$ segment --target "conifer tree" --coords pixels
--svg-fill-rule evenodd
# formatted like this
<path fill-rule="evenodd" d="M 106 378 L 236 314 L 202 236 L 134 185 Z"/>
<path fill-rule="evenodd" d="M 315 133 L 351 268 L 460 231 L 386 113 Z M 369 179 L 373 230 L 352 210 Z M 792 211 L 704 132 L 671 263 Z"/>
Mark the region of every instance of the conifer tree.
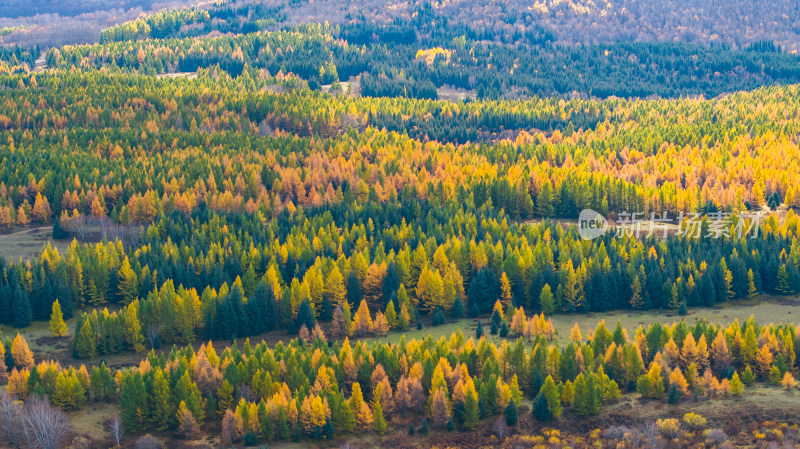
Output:
<path fill-rule="evenodd" d="M 460 319 L 464 317 L 464 306 L 460 296 L 457 296 L 450 310 L 450 314 L 452 318 L 456 319 Z"/>
<path fill-rule="evenodd" d="M 383 410 L 380 399 L 381 394 L 380 389 L 383 387 L 379 383 L 373 396 L 372 407 L 372 413 L 374 418 L 373 425 L 374 429 L 377 434 L 382 435 L 386 432 L 387 425 L 384 416 Z"/>
<path fill-rule="evenodd" d="M 349 406 L 355 418 L 357 427 L 363 430 L 368 429 L 372 426 L 374 418 L 372 412 L 369 407 L 364 401 L 362 391 L 359 383 L 355 382 L 352 387 L 351 397 L 349 401 Z"/>
<path fill-rule="evenodd" d="M 139 282 L 138 277 L 132 268 L 128 257 L 125 257 L 120 268 L 119 273 L 118 293 L 124 304 L 129 304 L 137 299 L 139 291 Z"/>
<path fill-rule="evenodd" d="M 431 399 L 431 410 L 430 414 L 435 425 L 440 426 L 445 426 L 450 417 L 450 411 L 449 406 L 444 388 L 438 388 L 433 393 Z"/>
<path fill-rule="evenodd" d="M 632 294 L 630 302 L 631 308 L 635 310 L 641 309 L 645 305 L 641 294 L 642 287 L 641 282 L 638 276 L 636 276 L 633 281 L 631 285 L 631 290 Z"/>
<path fill-rule="evenodd" d="M 152 394 L 152 421 L 158 430 L 165 430 L 170 424 L 173 419 L 173 410 L 171 404 L 170 388 L 168 380 L 161 369 L 156 369 L 153 377 Z"/>
<path fill-rule="evenodd" d="M 21 369 L 29 369 L 33 367 L 34 363 L 33 354 L 28 345 L 26 340 L 21 334 L 17 333 L 13 340 L 11 347 L 11 354 L 13 358 L 14 367 Z"/>
<path fill-rule="evenodd" d="M 217 390 L 217 412 L 220 416 L 224 415 L 225 411 L 229 409 L 233 406 L 233 387 L 228 380 L 223 380 L 221 387 Z"/>
<path fill-rule="evenodd" d="M 49 329 L 52 335 L 59 337 L 66 335 L 67 331 L 67 326 L 64 320 L 60 304 L 57 298 L 52 305 L 52 310 L 50 320 Z"/>
<path fill-rule="evenodd" d="M 90 384 L 92 396 L 96 400 L 106 400 L 110 398 L 115 391 L 116 386 L 114 381 L 114 377 L 104 361 L 98 366 L 93 366 L 90 378 Z"/>
<path fill-rule="evenodd" d="M 58 373 L 52 395 L 53 403 L 65 411 L 76 410 L 80 409 L 86 402 L 86 390 L 78 379 L 74 369 Z"/>
<path fill-rule="evenodd" d="M 744 387 L 742 382 L 739 377 L 738 372 L 734 372 L 733 377 L 732 375 L 730 383 L 731 389 L 731 393 L 735 396 L 740 396 L 743 392 Z"/>
<path fill-rule="evenodd" d="M 297 317 L 295 324 L 295 329 L 299 330 L 304 324 L 307 329 L 313 329 L 316 324 L 316 320 L 314 312 L 308 299 L 304 299 L 301 304 L 298 312 Z"/>
<path fill-rule="evenodd" d="M 429 430 L 429 424 L 427 420 L 427 418 L 423 418 L 421 424 L 420 428 L 418 432 L 418 433 L 423 434 L 427 434 Z"/>
<path fill-rule="evenodd" d="M 368 306 L 366 300 L 362 300 L 353 319 L 353 335 L 361 336 L 370 333 L 373 325 Z"/>
<path fill-rule="evenodd" d="M 480 418 L 480 409 L 477 394 L 473 391 L 466 393 L 464 404 L 464 409 L 463 426 L 468 430 L 475 430 L 479 424 Z"/>
<path fill-rule="evenodd" d="M 501 291 L 501 300 L 503 305 L 507 308 L 511 307 L 512 295 L 511 289 L 511 285 L 508 277 L 505 271 L 501 275 L 500 279 Z"/>
<path fill-rule="evenodd" d="M 749 269 L 747 274 L 748 292 L 748 298 L 753 298 L 758 295 L 758 291 L 755 284 L 754 279 L 754 274 L 752 269 Z"/>
<path fill-rule="evenodd" d="M 385 310 L 384 315 L 388 324 L 390 328 L 394 329 L 398 327 L 398 319 L 397 315 L 393 301 L 389 301 Z"/>
<path fill-rule="evenodd" d="M 527 392 L 528 396 L 535 399 L 538 395 L 544 383 L 541 373 L 534 367 L 532 372 L 527 376 L 530 380 L 530 384 Z"/>
<path fill-rule="evenodd" d="M 134 301 L 125 308 L 123 314 L 123 335 L 126 344 L 136 352 L 140 352 L 144 350 L 144 336 L 142 335 L 141 324 L 138 315 L 138 309 L 139 305 L 138 301 Z"/>
<path fill-rule="evenodd" d="M 30 326 L 32 319 L 32 311 L 28 293 L 21 287 L 18 287 L 16 290 L 12 299 L 12 303 L 13 323 L 16 328 L 24 328 Z"/>
<path fill-rule="evenodd" d="M 93 359 L 97 354 L 97 346 L 96 335 L 92 325 L 91 321 L 87 319 L 83 323 L 78 333 L 75 338 L 75 349 L 77 357 L 85 359 Z"/>
<path fill-rule="evenodd" d="M 506 424 L 512 427 L 517 425 L 518 419 L 518 411 L 516 403 L 512 400 L 507 405 L 504 412 L 504 416 Z"/>
<path fill-rule="evenodd" d="M 335 395 L 334 400 L 336 403 L 335 407 L 338 412 L 333 414 L 334 424 L 335 427 L 338 431 L 346 434 L 351 433 L 356 429 L 357 422 L 354 413 L 346 401 L 345 401 L 342 392 Z"/>
<path fill-rule="evenodd" d="M 600 400 L 594 379 L 594 374 L 581 374 L 575 379 L 574 386 L 575 391 L 573 405 L 576 413 L 580 416 L 587 416 L 596 414 L 598 409 Z"/>
<path fill-rule="evenodd" d="M 340 271 L 338 266 L 334 264 L 332 269 L 328 274 L 325 281 L 325 292 L 330 300 L 335 304 L 339 304 L 346 299 L 347 293 L 344 283 L 344 279 Z"/>
<path fill-rule="evenodd" d="M 778 270 L 777 275 L 777 286 L 776 288 L 777 292 L 783 295 L 788 295 L 792 293 L 792 289 L 790 285 L 786 264 L 781 264 Z"/>
<path fill-rule="evenodd" d="M 141 374 L 133 372 L 129 372 L 122 375 L 120 386 L 120 391 L 119 404 L 124 425 L 127 430 L 134 431 L 141 429 L 146 425 L 146 418 L 143 413 L 148 409 L 148 396 L 146 390 L 144 381 Z"/>
<path fill-rule="evenodd" d="M 553 416 L 549 409 L 548 402 L 546 398 L 543 394 L 539 394 L 536 398 L 534 403 L 533 412 L 534 418 L 540 421 L 545 422 L 551 420 Z"/>
<path fill-rule="evenodd" d="M 555 306 L 553 294 L 550 285 L 545 284 L 542 289 L 539 297 L 539 301 L 540 309 L 543 313 L 547 315 L 551 314 L 555 310 Z"/>
<path fill-rule="evenodd" d="M 558 389 L 552 376 L 548 375 L 541 389 L 539 394 L 544 396 L 546 398 L 549 412 L 556 418 L 560 417 L 561 413 L 560 395 Z"/>
<path fill-rule="evenodd" d="M 741 378 L 742 382 L 747 386 L 752 386 L 755 381 L 755 376 L 750 366 L 749 365 L 745 367 L 745 370 Z"/>
<path fill-rule="evenodd" d="M 198 427 L 193 415 L 186 406 L 185 401 L 181 401 L 178 407 L 177 415 L 178 425 L 178 431 L 183 437 L 188 439 L 193 437 L 198 431 Z"/>

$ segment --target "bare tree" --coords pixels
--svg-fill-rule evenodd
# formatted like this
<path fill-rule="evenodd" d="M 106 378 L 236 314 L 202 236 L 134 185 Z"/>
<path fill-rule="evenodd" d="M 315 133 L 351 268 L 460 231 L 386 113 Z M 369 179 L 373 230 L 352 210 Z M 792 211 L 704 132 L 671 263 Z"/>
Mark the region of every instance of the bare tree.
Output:
<path fill-rule="evenodd" d="M 31 396 L 25 404 L 23 413 L 21 414 L 24 431 L 29 446 L 38 449 L 57 449 L 63 446 L 63 441 L 69 431 L 69 422 L 67 416 L 60 408 L 50 405 L 46 398 L 38 396 Z"/>
<path fill-rule="evenodd" d="M 719 447 L 727 440 L 727 436 L 723 430 L 719 429 L 711 429 L 708 433 L 706 438 L 706 442 L 713 446 Z"/>
<path fill-rule="evenodd" d="M 151 345 L 151 348 L 155 349 L 155 345 L 159 338 L 159 330 L 158 326 L 154 325 L 150 325 L 147 329 L 146 336 L 149 341 Z"/>
<path fill-rule="evenodd" d="M 123 424 L 119 413 L 118 412 L 110 416 L 112 417 L 108 420 L 107 427 L 112 439 L 115 443 L 115 447 L 121 447 L 121 442 L 124 432 Z"/>
<path fill-rule="evenodd" d="M 502 417 L 496 420 L 491 427 L 492 433 L 496 435 L 499 440 L 504 440 L 510 433 L 510 428 Z"/>
<path fill-rule="evenodd" d="M 659 435 L 659 430 L 657 425 L 653 422 L 649 422 L 643 426 L 642 430 L 642 434 L 646 443 L 645 447 L 652 449 L 661 449 L 664 447 L 664 443 L 661 439 Z"/>
<path fill-rule="evenodd" d="M 8 441 L 10 445 L 16 445 L 20 437 L 22 403 L 15 400 L 7 391 L 3 390 L 0 394 L 0 431 Z"/>

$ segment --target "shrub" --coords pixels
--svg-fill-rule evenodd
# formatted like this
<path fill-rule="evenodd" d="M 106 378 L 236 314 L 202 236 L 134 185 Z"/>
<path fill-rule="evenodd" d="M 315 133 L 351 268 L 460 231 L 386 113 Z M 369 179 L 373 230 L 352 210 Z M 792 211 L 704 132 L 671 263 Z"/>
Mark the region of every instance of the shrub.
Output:
<path fill-rule="evenodd" d="M 679 307 L 678 310 L 678 314 L 681 316 L 685 316 L 688 314 L 688 310 L 687 306 L 685 302 L 682 302 Z"/>
<path fill-rule="evenodd" d="M 416 431 L 413 425 L 412 424 L 409 428 L 408 433 L 409 436 L 414 436 L 416 433 Z"/>
<path fill-rule="evenodd" d="M 703 428 L 706 424 L 706 419 L 700 415 L 695 413 L 690 412 L 684 415 L 683 419 L 684 423 L 686 423 L 690 429 L 695 430 L 699 430 Z"/>
<path fill-rule="evenodd" d="M 672 439 L 678 437 L 680 428 L 680 422 L 676 419 L 670 418 L 668 419 L 659 419 L 656 423 L 660 434 L 666 438 Z"/>
<path fill-rule="evenodd" d="M 134 445 L 135 449 L 162 449 L 163 447 L 161 440 L 148 434 L 139 438 Z"/>
<path fill-rule="evenodd" d="M 737 435 L 741 432 L 742 428 L 742 423 L 741 419 L 737 417 L 734 417 L 728 421 L 724 429 L 727 434 L 733 435 Z"/>
<path fill-rule="evenodd" d="M 625 434 L 630 432 L 630 429 L 624 426 L 611 426 L 604 431 L 603 430 L 602 436 L 603 438 L 613 440 L 621 440 L 624 438 Z"/>
<path fill-rule="evenodd" d="M 723 430 L 719 429 L 712 429 L 707 432 L 706 438 L 706 445 L 712 445 L 719 446 L 727 440 L 727 435 Z"/>

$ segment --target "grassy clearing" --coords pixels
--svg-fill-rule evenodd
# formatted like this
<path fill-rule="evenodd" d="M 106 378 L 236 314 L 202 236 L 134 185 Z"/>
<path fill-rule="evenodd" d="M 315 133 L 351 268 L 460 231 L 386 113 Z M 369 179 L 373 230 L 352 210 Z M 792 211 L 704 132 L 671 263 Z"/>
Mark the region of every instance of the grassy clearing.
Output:
<path fill-rule="evenodd" d="M 52 240 L 52 226 L 38 226 L 36 227 L 30 227 L 7 234 L 0 235 L 0 257 L 4 257 L 7 260 L 27 260 L 37 257 L 41 252 L 45 244 L 49 242 L 61 252 L 66 251 L 72 241 L 68 239 L 62 240 Z"/>
<path fill-rule="evenodd" d="M 89 402 L 83 409 L 70 413 L 69 416 L 74 432 L 94 440 L 101 439 L 107 434 L 105 423 L 108 418 L 118 410 L 118 406 L 105 402 Z"/>
<path fill-rule="evenodd" d="M 600 320 L 605 320 L 608 327 L 613 328 L 618 320 L 630 333 L 640 326 L 645 327 L 652 323 L 671 323 L 684 319 L 688 324 L 704 319 L 714 323 L 727 324 L 737 319 L 741 322 L 747 319 L 752 315 L 757 323 L 770 323 L 793 322 L 800 320 L 792 316 L 792 311 L 797 308 L 797 298 L 777 300 L 773 298 L 764 297 L 751 300 L 732 301 L 713 308 L 698 308 L 689 310 L 689 315 L 682 317 L 673 312 L 661 313 L 654 311 L 618 311 L 603 313 L 597 313 L 566 315 L 555 315 L 551 317 L 560 337 L 568 338 L 571 327 L 577 322 L 584 333 L 590 329 L 594 329 Z"/>
<path fill-rule="evenodd" d="M 726 428 L 731 422 L 737 422 L 746 426 L 740 430 L 746 431 L 748 423 L 774 420 L 782 422 L 796 423 L 798 414 L 800 414 L 800 394 L 797 390 L 787 391 L 780 387 L 759 384 L 752 387 L 747 387 L 741 397 L 712 398 L 701 398 L 696 401 L 690 398 L 673 405 L 660 401 L 639 399 L 637 393 L 625 394 L 618 403 L 605 405 L 598 416 L 591 418 L 587 428 L 604 428 L 611 424 L 632 424 L 668 418 L 681 419 L 687 413 L 696 413 L 708 419 L 708 428 Z M 738 437 L 732 433 L 731 438 Z"/>
<path fill-rule="evenodd" d="M 49 322 L 43 321 L 35 321 L 29 327 L 22 329 L 18 329 L 12 326 L 6 325 L 0 325 L 0 331 L 3 337 L 13 337 L 19 332 L 27 341 L 37 360 L 48 358 L 59 359 L 64 349 L 69 347 L 71 343 L 71 335 L 58 338 L 52 336 L 49 329 Z M 75 317 L 66 321 L 70 335 L 73 330 L 75 322 Z"/>
<path fill-rule="evenodd" d="M 762 297 L 751 300 L 732 301 L 713 308 L 698 308 L 689 310 L 689 315 L 682 317 L 673 312 L 641 311 L 614 311 L 603 313 L 571 314 L 558 314 L 550 316 L 558 333 L 558 342 L 565 342 L 569 337 L 569 332 L 576 322 L 584 335 L 590 330 L 595 329 L 600 320 L 605 320 L 607 327 L 613 329 L 618 320 L 630 335 L 640 326 L 644 328 L 653 323 L 671 324 L 684 318 L 688 324 L 704 319 L 714 323 L 727 324 L 737 319 L 741 322 L 748 319 L 752 315 L 758 323 L 775 323 L 800 321 L 792 316 L 792 311 L 797 309 L 798 297 L 784 298 Z M 478 319 L 467 318 L 448 322 L 438 327 L 427 325 L 420 330 L 413 327 L 404 332 L 391 332 L 386 337 L 365 339 L 368 342 L 380 342 L 397 343 L 403 335 L 407 340 L 416 339 L 423 339 L 430 335 L 435 339 L 442 337 L 448 338 L 452 333 L 460 330 L 468 337 L 474 336 Z M 500 343 L 501 339 L 495 335 L 489 335 L 490 326 L 488 317 L 481 317 L 485 335 L 492 343 Z"/>

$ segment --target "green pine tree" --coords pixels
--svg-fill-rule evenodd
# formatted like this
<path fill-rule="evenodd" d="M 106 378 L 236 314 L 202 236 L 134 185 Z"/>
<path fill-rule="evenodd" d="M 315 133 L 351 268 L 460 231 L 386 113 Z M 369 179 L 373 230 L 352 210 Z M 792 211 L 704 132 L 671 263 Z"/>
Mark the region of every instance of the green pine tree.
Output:
<path fill-rule="evenodd" d="M 91 359 L 97 356 L 96 335 L 90 319 L 86 319 L 80 329 L 78 335 L 76 335 L 75 349 L 78 357 L 85 359 Z"/>
<path fill-rule="evenodd" d="M 546 398 L 543 394 L 539 394 L 534 402 L 533 413 L 534 418 L 540 421 L 545 422 L 551 420 L 553 416 L 549 409 L 548 402 Z"/>
<path fill-rule="evenodd" d="M 373 400 L 372 411 L 374 420 L 373 421 L 373 427 L 375 431 L 378 435 L 383 435 L 386 431 L 387 426 L 382 409 L 381 403 L 377 396 Z"/>
<path fill-rule="evenodd" d="M 780 294 L 787 295 L 792 294 L 792 289 L 789 282 L 789 278 L 786 266 L 784 263 L 779 268 L 777 275 L 777 290 Z"/>
<path fill-rule="evenodd" d="M 518 410 L 515 401 L 511 400 L 505 409 L 504 414 L 505 421 L 507 425 L 512 426 L 516 426 L 518 419 Z"/>
<path fill-rule="evenodd" d="M 475 430 L 480 422 L 480 409 L 478 400 L 476 396 L 474 393 L 467 394 L 464 403 L 463 427 L 469 430 Z"/>
<path fill-rule="evenodd" d="M 156 369 L 153 377 L 151 398 L 152 412 L 151 421 L 156 428 L 160 430 L 165 430 L 170 426 L 174 413 L 171 403 L 170 388 L 169 382 L 161 369 Z"/>

